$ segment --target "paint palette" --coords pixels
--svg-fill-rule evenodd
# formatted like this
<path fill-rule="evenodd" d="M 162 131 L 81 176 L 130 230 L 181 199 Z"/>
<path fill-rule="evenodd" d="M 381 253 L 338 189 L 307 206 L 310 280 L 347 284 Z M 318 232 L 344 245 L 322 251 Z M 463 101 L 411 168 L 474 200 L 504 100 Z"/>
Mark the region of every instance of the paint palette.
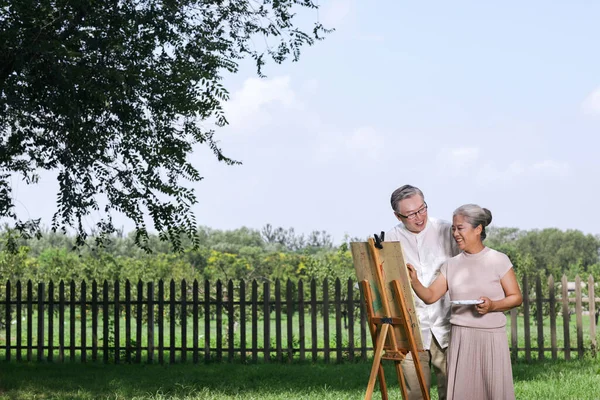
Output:
<path fill-rule="evenodd" d="M 454 305 L 472 305 L 479 304 L 483 303 L 483 300 L 454 300 L 450 302 Z"/>

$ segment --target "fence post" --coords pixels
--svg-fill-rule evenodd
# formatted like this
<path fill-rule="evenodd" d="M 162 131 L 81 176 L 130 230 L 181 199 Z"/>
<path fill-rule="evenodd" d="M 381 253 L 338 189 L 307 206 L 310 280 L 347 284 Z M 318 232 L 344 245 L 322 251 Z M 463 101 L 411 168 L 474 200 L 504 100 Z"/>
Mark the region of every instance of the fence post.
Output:
<path fill-rule="evenodd" d="M 335 290 L 334 299 L 335 303 L 334 307 L 335 311 L 336 348 L 336 362 L 341 364 L 342 360 L 342 332 L 341 309 L 341 282 L 339 278 L 336 278 L 335 283 Z"/>
<path fill-rule="evenodd" d="M 294 314 L 293 293 L 293 285 L 291 279 L 288 278 L 286 285 L 286 292 L 287 330 L 287 355 L 288 363 L 291 363 L 293 360 L 293 352 L 294 348 L 293 335 L 293 318 Z"/>
<path fill-rule="evenodd" d="M 164 282 L 161 278 L 158 283 L 158 352 L 159 364 L 164 365 L 164 349 L 165 351 L 164 342 L 164 331 L 165 327 L 164 308 Z"/>
<path fill-rule="evenodd" d="M 11 295 L 11 287 L 10 280 L 7 280 L 6 285 L 6 307 L 5 311 L 6 313 L 5 317 L 6 325 L 6 345 L 5 350 L 6 348 L 5 360 L 10 362 L 11 358 L 11 325 L 12 327 L 11 318 L 11 305 L 10 301 Z"/>
<path fill-rule="evenodd" d="M 204 303 L 205 329 L 204 352 L 204 358 L 205 364 L 209 362 L 211 358 L 211 343 L 210 316 L 210 283 L 207 278 L 204 283 Z"/>
<path fill-rule="evenodd" d="M 22 361 L 22 285 L 20 279 L 16 284 L 16 316 L 17 324 L 16 331 L 17 329 L 16 336 L 16 357 L 17 361 Z"/>
<path fill-rule="evenodd" d="M 323 347 L 325 363 L 329 363 L 330 359 L 330 348 L 329 337 L 330 339 L 329 330 L 329 301 L 328 280 L 326 277 L 323 282 L 323 311 L 324 333 L 324 347 Z"/>
<path fill-rule="evenodd" d="M 241 279 L 239 286 L 239 298 L 240 316 L 239 320 L 240 334 L 240 358 L 242 363 L 246 363 L 246 288 L 245 281 Z"/>
<path fill-rule="evenodd" d="M 563 275 L 561 280 L 562 288 L 562 302 L 563 324 L 564 344 L 565 360 L 570 360 L 570 333 L 569 328 L 570 318 L 570 314 L 568 300 L 568 283 L 566 275 Z"/>
<path fill-rule="evenodd" d="M 193 322 L 193 363 L 197 364 L 199 360 L 199 323 L 199 285 L 197 279 L 194 279 L 193 284 L 193 296 L 192 300 L 193 304 L 192 308 Z"/>
<path fill-rule="evenodd" d="M 581 280 L 578 274 L 575 281 L 576 289 L 576 314 L 577 336 L 577 343 L 578 355 L 579 359 L 582 359 L 584 354 L 583 333 L 582 313 L 583 309 L 582 304 L 582 299 Z"/>
<path fill-rule="evenodd" d="M 66 308 L 65 301 L 65 285 L 62 279 L 59 284 L 59 361 L 64 363 L 65 339 L 65 306 Z"/>
<path fill-rule="evenodd" d="M 298 283 L 298 300 L 299 320 L 299 356 L 301 361 L 305 360 L 305 317 L 304 294 L 304 286 L 301 278 Z"/>
<path fill-rule="evenodd" d="M 33 306 L 33 296 L 32 281 L 28 279 L 27 286 L 27 361 L 32 361 L 32 346 L 33 348 L 32 339 L 32 332 L 33 326 L 32 328 Z"/>
<path fill-rule="evenodd" d="M 282 360 L 282 340 L 281 309 L 281 289 L 280 280 L 276 278 L 275 285 L 275 327 L 276 349 L 276 360 L 281 363 Z"/>
<path fill-rule="evenodd" d="M 87 324 L 86 301 L 86 282 L 82 280 L 81 287 L 81 296 L 80 300 L 81 314 L 81 358 L 82 362 L 86 362 L 87 356 L 87 345 L 86 341 L 87 329 L 86 324 Z"/>
<path fill-rule="evenodd" d="M 228 361 L 233 363 L 234 355 L 235 315 L 234 314 L 234 285 L 232 280 L 230 279 L 228 283 L 227 295 L 228 301 L 227 300 L 228 318 Z"/>
<path fill-rule="evenodd" d="M 313 277 L 311 280 L 311 330 L 312 338 L 311 342 L 312 350 L 312 361 L 316 363 L 318 356 L 317 323 L 317 300 L 316 281 Z"/>
<path fill-rule="evenodd" d="M 347 304 L 348 326 L 348 341 L 349 361 L 354 361 L 355 351 L 354 347 L 354 299 L 353 282 L 350 277 L 347 282 Z"/>
<path fill-rule="evenodd" d="M 252 357 L 252 362 L 256 363 L 258 360 L 258 284 L 256 280 L 257 279 L 253 279 L 251 289 L 251 308 L 252 318 L 251 316 L 252 324 L 252 352 L 251 359 Z"/>
<path fill-rule="evenodd" d="M 98 298 L 97 284 L 96 280 L 92 281 L 91 306 L 92 328 L 92 361 L 97 361 L 98 343 L 98 311 L 97 296 Z"/>
<path fill-rule="evenodd" d="M 142 330 L 143 304 L 143 283 L 140 278 L 137 285 L 137 300 L 136 331 L 136 363 L 141 363 L 142 334 Z"/>
<path fill-rule="evenodd" d="M 557 359 L 557 343 L 556 320 L 556 308 L 555 285 L 554 279 L 551 274 L 548 279 L 549 299 L 550 327 L 552 355 L 552 359 L 555 360 Z"/>
<path fill-rule="evenodd" d="M 152 364 L 154 361 L 154 296 L 154 282 L 147 282 L 147 363 Z"/>
<path fill-rule="evenodd" d="M 589 275 L 588 282 L 588 287 L 589 309 L 590 327 L 591 349 L 592 357 L 596 358 L 597 343 L 596 340 L 596 327 L 595 312 L 596 314 L 595 305 L 595 296 L 594 279 L 592 275 Z"/>
<path fill-rule="evenodd" d="M 47 361 L 53 361 L 54 345 L 54 323 L 53 325 L 54 317 L 54 285 L 51 279 L 48 285 L 48 332 Z"/>
<path fill-rule="evenodd" d="M 223 293 L 222 284 L 221 280 L 217 280 L 216 285 L 216 358 L 218 362 L 222 362 L 223 340 L 223 323 L 222 319 L 223 317 L 222 313 L 223 307 Z"/>
<path fill-rule="evenodd" d="M 536 296 L 537 334 L 538 356 L 538 360 L 543 360 L 545 355 L 544 354 L 544 342 L 543 319 L 542 291 L 541 282 L 541 278 L 539 274 L 536 278 Z"/>
<path fill-rule="evenodd" d="M 263 340 L 264 356 L 264 360 L 267 364 L 270 360 L 270 286 L 268 281 L 265 281 L 263 285 L 263 306 L 264 318 L 263 316 L 264 324 L 264 335 Z"/>
<path fill-rule="evenodd" d="M 120 284 L 118 280 L 115 280 L 114 285 L 114 309 L 113 307 L 114 315 L 114 356 L 116 364 L 120 363 Z"/>
<path fill-rule="evenodd" d="M 531 359 L 531 348 L 530 325 L 530 311 L 529 290 L 529 286 L 528 279 L 527 275 L 523 275 L 523 296 L 524 318 L 524 325 L 525 347 L 525 354 L 526 362 L 530 363 Z"/>
<path fill-rule="evenodd" d="M 125 336 L 126 334 L 125 342 L 126 362 L 131 364 L 131 301 L 131 283 L 127 278 L 125 289 Z"/>
<path fill-rule="evenodd" d="M 180 300 L 181 308 L 181 361 L 186 363 L 187 357 L 187 283 L 184 278 L 181 282 L 181 302 Z"/>
<path fill-rule="evenodd" d="M 104 363 L 108 363 L 109 359 L 109 314 L 110 316 L 109 307 L 109 296 L 108 281 L 104 279 L 103 286 L 103 304 L 102 308 L 103 316 L 103 359 Z"/>

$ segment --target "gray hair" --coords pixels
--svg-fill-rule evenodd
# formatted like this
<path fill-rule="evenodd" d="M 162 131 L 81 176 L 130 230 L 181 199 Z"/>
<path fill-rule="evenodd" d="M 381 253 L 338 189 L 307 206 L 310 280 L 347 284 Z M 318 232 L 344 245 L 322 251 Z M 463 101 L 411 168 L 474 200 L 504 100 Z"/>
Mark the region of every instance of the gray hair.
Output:
<path fill-rule="evenodd" d="M 391 205 L 395 213 L 399 213 L 398 204 L 400 201 L 411 197 L 415 195 L 420 195 L 424 201 L 424 196 L 422 192 L 419 188 L 409 185 L 404 185 L 393 192 L 391 196 Z"/>
<path fill-rule="evenodd" d="M 474 204 L 467 204 L 457 208 L 453 213 L 453 216 L 462 215 L 472 227 L 475 228 L 480 225 L 482 226 L 482 231 L 480 236 L 482 241 L 486 238 L 485 228 L 491 223 L 492 219 L 492 214 L 490 210 L 483 208 L 478 205 Z"/>

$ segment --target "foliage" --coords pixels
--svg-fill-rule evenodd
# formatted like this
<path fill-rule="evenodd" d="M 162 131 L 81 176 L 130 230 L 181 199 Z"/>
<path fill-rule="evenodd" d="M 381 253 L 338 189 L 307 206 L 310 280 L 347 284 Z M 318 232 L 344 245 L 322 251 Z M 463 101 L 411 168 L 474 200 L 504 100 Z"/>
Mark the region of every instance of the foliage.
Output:
<path fill-rule="evenodd" d="M 183 248 L 187 237 L 193 245 L 198 245 L 197 226 L 191 207 L 196 201 L 196 193 L 185 185 L 186 181 L 197 182 L 203 178 L 188 158 L 194 146 L 200 144 L 208 145 L 218 160 L 230 164 L 239 163 L 224 155 L 214 138 L 215 128 L 228 124 L 222 106 L 228 98 L 228 92 L 221 82 L 225 73 L 237 73 L 240 59 L 254 59 L 259 76 L 268 58 L 279 64 L 288 58 L 298 61 L 302 47 L 311 45 L 328 32 L 318 21 L 308 32 L 296 26 L 298 10 L 317 10 L 317 2 L 310 0 L 281 1 L 219 0 L 81 0 L 0 0 L 0 189 L 0 217 L 10 217 L 22 233 L 39 231 L 39 220 L 21 222 L 14 211 L 11 176 L 18 175 L 28 184 L 38 182 L 40 169 L 58 171 L 59 192 L 51 229 L 66 232 L 68 226 L 76 229 L 75 243 L 82 246 L 88 234 L 82 221 L 92 212 L 105 216 L 94 227 L 99 241 L 113 232 L 112 213 L 121 212 L 135 223 L 134 242 L 148 251 L 152 248 L 145 217 L 149 216 L 161 239 L 170 241 L 177 251 Z M 254 41 L 264 44 L 264 48 L 256 48 Z"/>

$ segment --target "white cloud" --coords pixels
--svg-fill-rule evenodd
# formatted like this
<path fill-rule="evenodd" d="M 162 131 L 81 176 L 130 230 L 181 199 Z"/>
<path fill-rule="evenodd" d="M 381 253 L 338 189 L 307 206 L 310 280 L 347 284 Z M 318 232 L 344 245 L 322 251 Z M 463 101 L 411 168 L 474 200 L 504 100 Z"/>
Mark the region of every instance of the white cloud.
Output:
<path fill-rule="evenodd" d="M 567 177 L 570 173 L 570 167 L 568 163 L 564 162 L 559 162 L 552 160 L 545 160 L 540 162 L 534 163 L 531 168 L 533 173 L 537 175 L 543 175 L 553 177 Z"/>
<path fill-rule="evenodd" d="M 230 100 L 224 106 L 224 110 L 227 118 L 231 126 L 237 128 L 257 128 L 270 123 L 273 119 L 276 112 L 270 112 L 269 107 L 274 106 L 282 107 L 286 109 L 296 109 L 301 108 L 301 104 L 298 100 L 296 95 L 290 85 L 290 76 L 282 76 L 269 79 L 254 78 L 250 78 L 245 81 L 241 89 L 233 93 Z"/>
<path fill-rule="evenodd" d="M 375 160 L 380 156 L 384 148 L 384 139 L 373 127 L 367 126 L 362 126 L 348 133 L 334 132 L 319 135 L 319 142 L 315 150 L 317 158 L 323 161 L 330 161 L 334 159 L 342 159 L 349 160 L 355 163 L 359 160 Z"/>
<path fill-rule="evenodd" d="M 352 0 L 333 0 L 327 2 L 322 9 L 321 18 L 322 22 L 326 28 L 339 28 L 342 24 L 347 18 L 351 11 L 352 7 Z"/>
<path fill-rule="evenodd" d="M 582 110 L 585 114 L 596 115 L 600 115 L 600 87 L 598 87 L 587 96 L 584 100 L 581 105 Z"/>
<path fill-rule="evenodd" d="M 568 163 L 551 160 L 545 160 L 537 162 L 529 163 L 524 163 L 520 161 L 513 161 L 505 167 L 498 167 L 491 163 L 487 163 L 478 171 L 477 178 L 478 182 L 509 182 L 517 179 L 521 179 L 525 178 L 530 179 L 559 178 L 563 178 L 569 176 L 571 172 L 571 168 Z"/>
<path fill-rule="evenodd" d="M 562 178 L 570 175 L 571 169 L 568 163 L 549 159 L 527 163 L 519 160 L 514 160 L 504 165 L 490 161 L 484 161 L 480 155 L 481 152 L 479 148 L 471 147 L 464 147 L 462 148 L 443 149 L 439 152 L 437 158 L 439 171 L 443 174 L 447 176 L 466 178 L 473 179 L 481 183 L 488 182 L 508 182 L 512 180 L 523 178 L 535 179 L 546 178 Z"/>
<path fill-rule="evenodd" d="M 445 174 L 454 175 L 459 175 L 469 171 L 475 164 L 478 161 L 480 152 L 478 147 L 463 147 L 459 148 L 443 149 L 439 152 L 437 157 L 440 168 Z"/>

